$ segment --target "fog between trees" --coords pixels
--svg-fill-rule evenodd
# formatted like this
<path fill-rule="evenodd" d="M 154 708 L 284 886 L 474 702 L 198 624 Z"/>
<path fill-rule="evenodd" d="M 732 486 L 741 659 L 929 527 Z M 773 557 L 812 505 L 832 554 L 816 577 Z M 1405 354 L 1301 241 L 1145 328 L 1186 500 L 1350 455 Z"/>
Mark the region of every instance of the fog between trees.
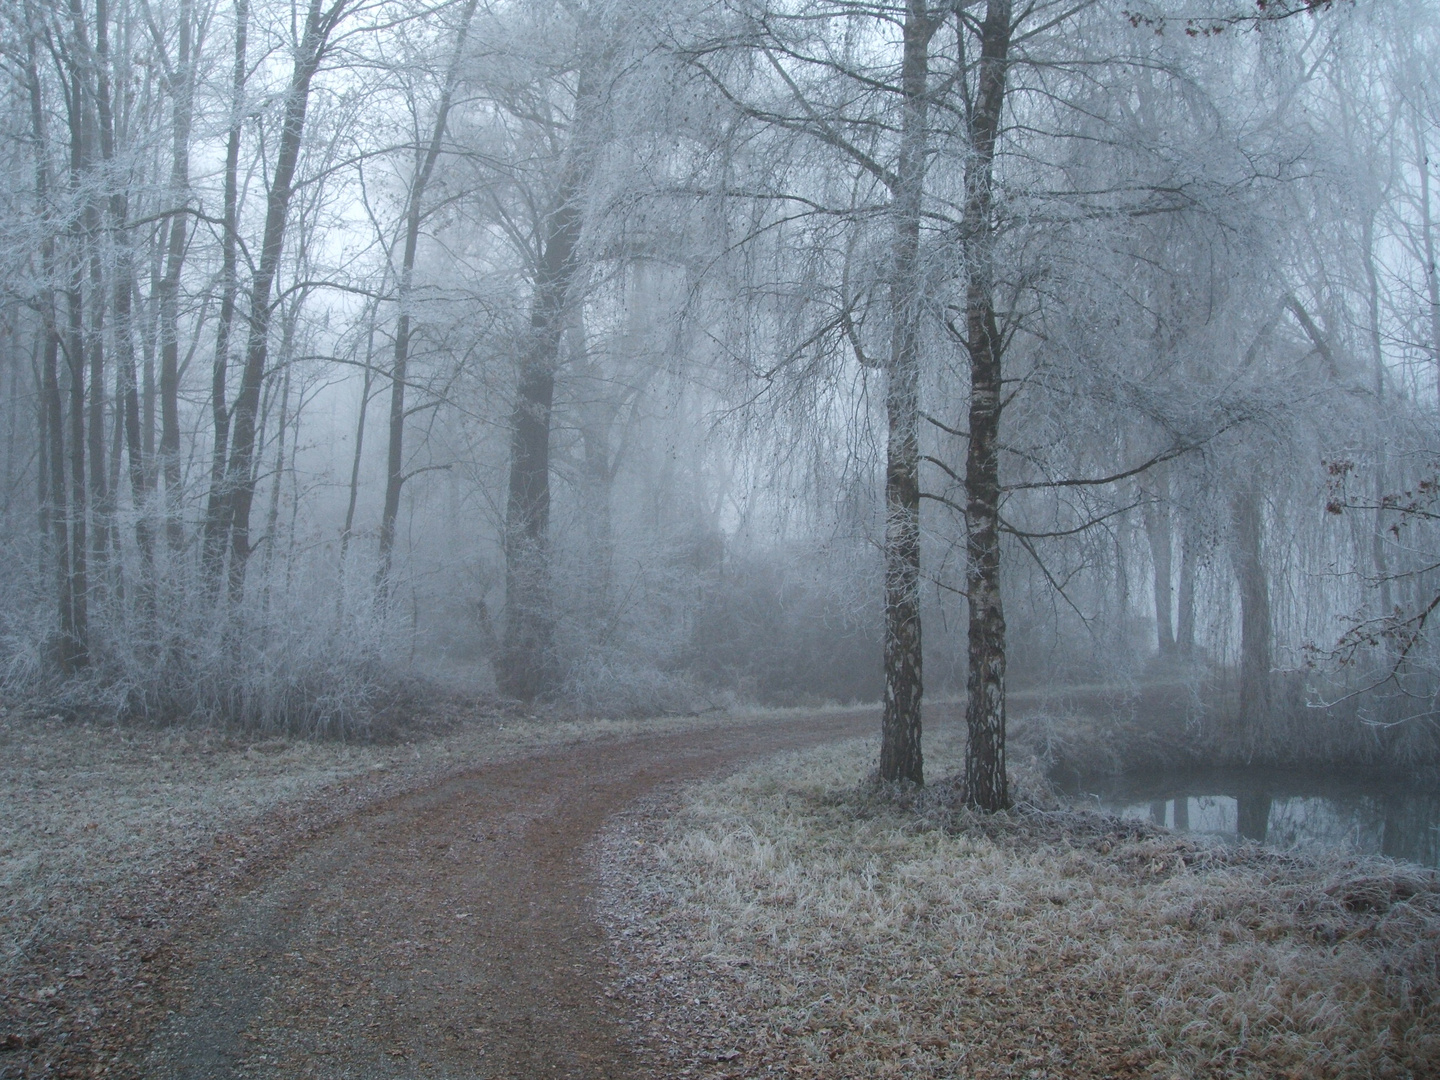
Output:
<path fill-rule="evenodd" d="M 968 797 L 989 809 L 1009 802 L 1004 753 L 1006 686 L 1164 682 L 1187 688 L 1214 744 L 1261 758 L 1317 734 L 1313 753 L 1410 763 L 1434 759 L 1440 290 L 1435 271 L 1440 15 L 1424 0 L 1121 2 L 545 2 L 317 0 L 14 0 L 3 8 L 0 348 L 4 674 L 13 689 L 136 721 L 202 720 L 320 733 L 354 732 L 433 677 L 609 712 L 691 711 L 733 702 L 884 701 L 883 779 L 922 780 L 921 691 L 966 699 Z"/>

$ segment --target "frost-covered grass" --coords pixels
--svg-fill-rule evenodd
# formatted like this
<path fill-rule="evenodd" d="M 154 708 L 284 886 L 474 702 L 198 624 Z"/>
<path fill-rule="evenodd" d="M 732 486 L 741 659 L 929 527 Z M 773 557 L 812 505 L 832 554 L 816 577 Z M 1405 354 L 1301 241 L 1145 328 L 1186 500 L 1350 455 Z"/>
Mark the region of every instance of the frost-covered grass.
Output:
<path fill-rule="evenodd" d="M 676 983 L 672 1001 L 703 1002 L 732 1038 L 746 1073 L 781 1064 L 794 1075 L 833 1077 L 1351 1076 L 1416 1077 L 1440 1075 L 1440 884 L 1431 872 L 1381 859 L 1301 858 L 1250 845 L 1232 849 L 1105 817 L 1031 809 L 987 820 L 949 805 L 940 790 L 902 807 L 863 785 L 875 748 L 866 741 L 785 757 L 721 781 L 694 786 L 650 843 L 623 846 L 639 879 L 639 920 L 633 982 Z"/>

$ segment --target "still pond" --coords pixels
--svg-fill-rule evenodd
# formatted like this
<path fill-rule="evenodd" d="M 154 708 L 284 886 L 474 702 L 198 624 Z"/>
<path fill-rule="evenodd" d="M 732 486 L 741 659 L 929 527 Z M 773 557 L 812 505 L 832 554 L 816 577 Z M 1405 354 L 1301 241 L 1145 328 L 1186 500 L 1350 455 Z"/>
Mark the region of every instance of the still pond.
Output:
<path fill-rule="evenodd" d="M 1108 777 L 1058 776 L 1053 778 L 1076 802 L 1125 817 L 1146 819 L 1176 830 L 1216 835 L 1231 839 L 1251 839 L 1281 848 L 1333 849 L 1362 854 L 1379 854 L 1440 868 L 1440 787 L 1396 783 L 1379 774 L 1307 773 L 1258 768 L 1244 768 L 1178 772 L 1150 772 Z"/>

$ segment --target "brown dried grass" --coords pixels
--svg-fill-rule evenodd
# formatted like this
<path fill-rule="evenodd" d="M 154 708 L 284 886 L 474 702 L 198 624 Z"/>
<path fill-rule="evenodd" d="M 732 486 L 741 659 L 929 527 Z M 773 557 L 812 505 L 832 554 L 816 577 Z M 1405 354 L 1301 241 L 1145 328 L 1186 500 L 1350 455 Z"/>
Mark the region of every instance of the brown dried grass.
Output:
<path fill-rule="evenodd" d="M 1028 809 L 985 819 L 950 805 L 943 788 L 905 806 L 864 784 L 874 746 L 858 742 L 782 759 L 687 791 L 647 837 L 639 826 L 610 838 L 611 912 L 629 944 L 627 990 L 658 1015 L 656 1032 L 677 1047 L 676 1070 L 740 1076 L 772 1069 L 814 1077 L 1351 1077 L 1420 1077 L 1440 1074 L 1440 885 L 1434 873 L 1383 859 L 1291 856 L 1252 845 L 1229 848 L 1098 815 Z"/>

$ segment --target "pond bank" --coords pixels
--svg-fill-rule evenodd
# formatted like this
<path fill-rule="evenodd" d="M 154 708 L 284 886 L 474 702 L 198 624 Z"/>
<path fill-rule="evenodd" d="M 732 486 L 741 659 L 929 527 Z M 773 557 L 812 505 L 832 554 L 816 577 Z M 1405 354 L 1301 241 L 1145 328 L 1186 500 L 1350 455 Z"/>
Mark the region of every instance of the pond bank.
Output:
<path fill-rule="evenodd" d="M 659 1019 L 692 1008 L 712 1018 L 704 1046 L 676 1063 L 696 1076 L 747 1076 L 782 1067 L 792 1075 L 820 1077 L 1000 1077 L 1421 1076 L 1440 1071 L 1440 888 L 1435 874 L 1382 859 L 1281 854 L 1254 844 L 1227 846 L 1097 814 L 1033 810 L 985 819 L 947 805 L 940 791 L 905 809 L 867 793 L 862 783 L 875 749 L 868 741 L 792 756 L 680 793 L 664 812 L 619 826 L 601 854 L 608 880 L 605 906 L 629 968 L 622 990 Z M 930 750 L 935 776 L 950 771 L 954 742 Z"/>

